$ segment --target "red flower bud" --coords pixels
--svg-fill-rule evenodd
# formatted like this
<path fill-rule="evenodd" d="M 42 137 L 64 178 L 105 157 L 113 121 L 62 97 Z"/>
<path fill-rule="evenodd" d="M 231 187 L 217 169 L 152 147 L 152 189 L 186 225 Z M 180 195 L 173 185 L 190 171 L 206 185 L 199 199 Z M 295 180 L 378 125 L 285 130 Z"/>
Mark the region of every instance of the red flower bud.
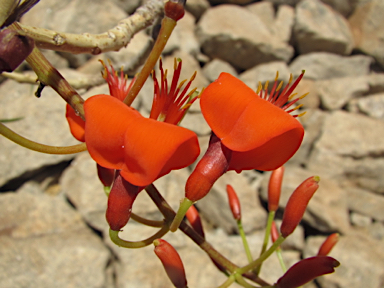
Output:
<path fill-rule="evenodd" d="M 231 185 L 227 185 L 226 188 L 227 193 L 230 207 L 231 210 L 234 218 L 236 220 L 240 220 L 241 218 L 241 208 L 239 200 L 236 193 L 234 189 Z"/>
<path fill-rule="evenodd" d="M 32 51 L 34 46 L 34 40 L 30 38 L 20 35 L 15 31 L 8 28 L 0 31 L 0 72 L 11 72 L 17 68 L 26 58 Z"/>
<path fill-rule="evenodd" d="M 105 187 L 110 187 L 113 183 L 115 176 L 115 171 L 116 170 L 103 167 L 98 164 L 97 165 L 97 173 L 100 180 Z"/>
<path fill-rule="evenodd" d="M 119 173 L 114 182 L 108 197 L 108 204 L 106 214 L 106 218 L 111 230 L 118 231 L 126 225 L 129 220 L 131 214 L 133 202 L 142 188 L 131 184 L 124 179 Z"/>
<path fill-rule="evenodd" d="M 320 179 L 318 176 L 314 176 L 308 178 L 298 186 L 289 199 L 284 212 L 282 224 L 280 229 L 283 237 L 285 238 L 293 232 L 301 220 L 303 216 L 309 201 L 319 187 L 318 183 Z"/>
<path fill-rule="evenodd" d="M 338 233 L 334 233 L 330 235 L 329 235 L 325 241 L 323 243 L 319 249 L 317 256 L 324 256 L 328 255 L 339 240 L 339 235 Z"/>
<path fill-rule="evenodd" d="M 334 272 L 334 268 L 339 266 L 340 264 L 338 261 L 331 257 L 325 256 L 316 256 L 302 260 L 291 267 L 277 282 L 275 286 L 277 288 L 293 288 L 298 287 L 322 275 L 332 273 Z"/>
<path fill-rule="evenodd" d="M 173 284 L 177 288 L 187 288 L 187 282 L 184 267 L 181 259 L 179 255 L 173 246 L 172 246 L 166 241 L 162 239 L 158 239 L 153 242 L 155 246 L 154 252 L 158 257 L 162 263 L 169 278 Z"/>
<path fill-rule="evenodd" d="M 164 11 L 166 16 L 176 21 L 180 20 L 184 15 L 184 7 L 185 1 L 181 0 L 174 2 L 173 1 L 169 1 L 166 3 L 165 4 Z"/>
<path fill-rule="evenodd" d="M 192 227 L 200 236 L 204 238 L 205 237 L 203 228 L 200 216 L 198 212 L 198 211 L 194 205 L 192 205 L 187 211 L 186 215 L 185 215 Z"/>
<path fill-rule="evenodd" d="M 284 167 L 282 166 L 274 170 L 270 176 L 269 184 L 268 189 L 268 208 L 269 212 L 278 210 L 279 198 L 280 200 L 281 189 L 284 171 Z"/>
<path fill-rule="evenodd" d="M 232 151 L 227 148 L 222 144 L 220 140 L 216 135 L 212 133 L 208 148 L 205 154 L 199 162 L 190 176 L 186 182 L 185 195 L 186 198 L 194 202 L 199 200 L 206 196 L 215 182 L 221 176 L 226 172 L 228 168 L 228 164 L 231 158 Z"/>
<path fill-rule="evenodd" d="M 275 221 L 273 221 L 271 227 L 271 239 L 273 243 L 278 239 L 279 235 L 278 229 L 277 229 Z"/>

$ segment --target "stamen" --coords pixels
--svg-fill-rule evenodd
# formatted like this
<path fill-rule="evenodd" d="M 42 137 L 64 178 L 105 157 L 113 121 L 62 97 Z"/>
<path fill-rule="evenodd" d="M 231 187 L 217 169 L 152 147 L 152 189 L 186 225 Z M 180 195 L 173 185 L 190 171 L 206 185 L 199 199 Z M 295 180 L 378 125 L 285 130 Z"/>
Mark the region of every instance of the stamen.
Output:
<path fill-rule="evenodd" d="M 257 94 L 259 94 L 262 89 L 262 85 L 260 81 L 259 82 L 258 87 L 256 93 Z"/>
<path fill-rule="evenodd" d="M 195 78 L 197 74 L 197 71 L 195 71 L 193 75 L 191 77 L 189 81 L 193 81 Z"/>
<path fill-rule="evenodd" d="M 308 91 L 307 93 L 306 93 L 299 97 L 299 99 L 302 99 L 306 97 L 309 93 Z"/>
<path fill-rule="evenodd" d="M 291 101 L 298 93 L 294 93 L 288 97 L 287 101 Z"/>

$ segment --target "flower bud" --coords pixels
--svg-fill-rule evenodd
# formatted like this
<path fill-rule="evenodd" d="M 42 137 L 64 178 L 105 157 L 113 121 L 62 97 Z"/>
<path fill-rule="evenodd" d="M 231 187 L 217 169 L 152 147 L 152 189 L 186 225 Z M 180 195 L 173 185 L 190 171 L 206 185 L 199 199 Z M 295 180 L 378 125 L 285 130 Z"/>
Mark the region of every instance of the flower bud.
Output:
<path fill-rule="evenodd" d="M 301 220 L 303 216 L 309 201 L 319 187 L 318 183 L 320 179 L 317 175 L 312 177 L 310 177 L 300 184 L 292 194 L 287 203 L 283 216 L 282 224 L 280 229 L 283 237 L 285 238 L 293 232 Z"/>
<path fill-rule="evenodd" d="M 169 278 L 173 284 L 176 288 L 187 288 L 187 283 L 186 276 L 183 264 L 181 259 L 179 255 L 173 246 L 172 246 L 166 241 L 162 239 L 158 239 L 153 242 L 155 246 L 154 252 L 158 257 L 162 263 L 167 274 Z"/>
<path fill-rule="evenodd" d="M 322 275 L 332 273 L 334 272 L 334 268 L 339 266 L 340 264 L 338 261 L 331 257 L 325 256 L 316 256 L 309 258 L 305 259 L 298 262 L 294 265 L 279 279 L 274 287 L 279 288 L 293 288 L 301 286 L 306 283 Z"/>
<path fill-rule="evenodd" d="M 268 208 L 269 212 L 278 210 L 279 198 L 280 200 L 281 189 L 284 171 L 284 167 L 282 166 L 274 170 L 270 176 L 270 178 L 268 188 Z"/>
<path fill-rule="evenodd" d="M 0 72 L 11 72 L 17 68 L 26 58 L 32 51 L 34 46 L 34 40 L 30 38 L 20 35 L 15 31 L 11 29 L 7 28 L 0 31 Z"/>
<path fill-rule="evenodd" d="M 198 211 L 194 205 L 192 205 L 187 211 L 186 215 L 185 215 L 192 227 L 200 236 L 204 238 L 205 237 L 203 228 L 200 216 L 198 212 Z"/>
<path fill-rule="evenodd" d="M 184 11 L 185 0 L 180 0 L 176 1 L 169 1 L 166 3 L 165 4 L 164 11 L 166 16 L 176 21 L 180 20 L 184 15 L 185 12 Z"/>
<path fill-rule="evenodd" d="M 133 203 L 138 194 L 141 189 L 142 188 L 131 184 L 124 179 L 119 173 L 114 182 L 108 197 L 108 204 L 106 214 L 106 218 L 111 230 L 118 231 L 126 225 L 129 220 L 131 214 L 132 208 Z"/>
<path fill-rule="evenodd" d="M 113 183 L 115 175 L 115 171 L 116 170 L 103 167 L 98 164 L 97 165 L 97 173 L 100 180 L 105 187 L 110 187 Z"/>
<path fill-rule="evenodd" d="M 339 235 L 338 233 L 334 233 L 330 235 L 329 235 L 325 241 L 323 243 L 319 249 L 317 256 L 324 256 L 328 255 L 339 240 Z"/>
<path fill-rule="evenodd" d="M 273 221 L 271 227 L 271 239 L 273 243 L 278 239 L 279 235 L 279 234 L 275 221 Z"/>
<path fill-rule="evenodd" d="M 226 188 L 229 203 L 233 216 L 235 220 L 240 220 L 241 218 L 241 208 L 239 200 L 236 193 L 234 189 L 231 185 L 227 185 Z"/>
<path fill-rule="evenodd" d="M 222 144 L 220 140 L 216 135 L 212 133 L 208 148 L 205 154 L 199 162 L 192 173 L 188 179 L 186 183 L 185 192 L 185 197 L 191 201 L 194 202 L 199 200 L 206 196 L 216 181 L 221 176 L 227 171 L 229 162 L 231 157 L 232 151 L 227 148 Z"/>

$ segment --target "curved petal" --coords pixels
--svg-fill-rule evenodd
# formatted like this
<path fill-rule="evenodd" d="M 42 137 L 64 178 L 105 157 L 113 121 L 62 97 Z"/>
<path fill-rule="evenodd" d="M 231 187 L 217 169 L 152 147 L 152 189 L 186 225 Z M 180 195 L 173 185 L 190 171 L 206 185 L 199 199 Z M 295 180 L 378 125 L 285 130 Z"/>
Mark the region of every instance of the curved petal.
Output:
<path fill-rule="evenodd" d="M 121 175 L 129 182 L 138 186 L 146 186 L 150 184 L 158 178 L 170 172 L 171 170 L 183 168 L 193 163 L 199 155 L 200 151 L 196 134 L 187 129 L 170 124 L 141 117 L 135 124 L 128 127 L 125 134 L 124 148 L 125 164 L 122 168 Z"/>
<path fill-rule="evenodd" d="M 86 120 L 85 131 L 85 139 L 89 153 L 94 160 L 100 165 L 106 168 L 119 169 L 124 165 L 124 136 L 128 126 L 132 126 L 132 124 L 137 118 L 142 117 L 137 111 L 129 107 L 122 102 L 115 98 L 107 95 L 96 95 L 86 100 L 84 106 Z"/>
<path fill-rule="evenodd" d="M 233 151 L 231 160 L 229 166 L 229 170 L 234 170 L 238 173 L 243 170 L 248 170 L 255 169 L 265 171 L 274 170 L 281 166 L 293 156 L 300 146 L 304 135 L 304 130 L 301 124 L 298 121 L 298 124 L 282 134 L 278 134 L 274 137 L 262 145 L 250 151 L 242 152 Z"/>
<path fill-rule="evenodd" d="M 77 140 L 81 142 L 85 142 L 85 121 L 75 113 L 74 109 L 69 105 L 67 103 L 66 108 L 66 118 L 70 128 L 70 130 L 72 134 Z"/>
<path fill-rule="evenodd" d="M 203 115 L 213 131 L 221 140 L 223 144 L 232 150 L 242 152 L 252 150 L 266 143 L 276 137 L 301 125 L 295 118 L 280 108 L 261 98 L 253 91 L 241 81 L 228 73 L 222 73 L 218 79 L 207 87 L 201 96 L 200 102 Z"/>

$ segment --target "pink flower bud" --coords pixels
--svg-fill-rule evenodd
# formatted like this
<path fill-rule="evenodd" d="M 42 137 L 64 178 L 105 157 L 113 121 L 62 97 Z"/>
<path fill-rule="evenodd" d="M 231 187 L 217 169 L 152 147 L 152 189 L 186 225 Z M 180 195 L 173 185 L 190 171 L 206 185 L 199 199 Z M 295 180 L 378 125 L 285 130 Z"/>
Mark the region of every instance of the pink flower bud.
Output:
<path fill-rule="evenodd" d="M 281 189 L 284 171 L 284 167 L 282 166 L 273 171 L 270 177 L 268 188 L 268 208 L 269 212 L 278 210 L 279 198 L 280 200 Z"/>
<path fill-rule="evenodd" d="M 153 242 L 155 246 L 154 252 L 158 257 L 162 263 L 167 274 L 169 278 L 173 284 L 176 288 L 187 288 L 187 283 L 186 276 L 183 264 L 181 259 L 179 255 L 173 246 L 172 246 L 166 241 L 162 239 L 158 239 Z"/>
<path fill-rule="evenodd" d="M 124 179 L 119 173 L 114 182 L 108 197 L 108 204 L 106 214 L 106 218 L 111 230 L 118 231 L 126 225 L 130 218 L 133 203 L 138 194 L 142 188 L 131 184 Z"/>
<path fill-rule="evenodd" d="M 317 256 L 309 258 L 300 261 L 291 267 L 277 282 L 275 286 L 277 288 L 293 288 L 298 287 L 322 275 L 332 273 L 334 272 L 334 268 L 339 266 L 340 264 L 338 261 L 331 257 L 325 256 Z"/>
<path fill-rule="evenodd" d="M 110 187 L 113 183 L 115 175 L 115 171 L 116 170 L 103 167 L 98 164 L 97 165 L 97 173 L 100 180 L 105 187 Z"/>
<path fill-rule="evenodd" d="M 293 232 L 301 220 L 303 216 L 309 201 L 319 187 L 318 183 L 320 179 L 318 176 L 314 176 L 308 178 L 298 186 L 289 199 L 284 212 L 282 223 L 280 229 L 283 237 L 285 238 Z"/>
<path fill-rule="evenodd" d="M 192 205 L 187 211 L 186 215 L 185 215 L 192 227 L 200 236 L 204 238 L 205 237 L 203 228 L 200 216 L 198 212 L 198 211 L 194 205 Z"/>
<path fill-rule="evenodd" d="M 205 154 L 196 166 L 194 170 L 188 179 L 186 183 L 185 192 L 185 197 L 191 201 L 194 202 L 199 200 L 206 196 L 216 181 L 221 176 L 227 171 L 229 162 L 232 154 L 232 151 L 227 148 L 222 144 L 220 140 L 216 135 L 212 133 L 208 148 Z"/>
<path fill-rule="evenodd" d="M 230 207 L 231 210 L 234 218 L 236 220 L 240 220 L 241 218 L 241 208 L 239 200 L 235 191 L 231 185 L 227 185 L 226 188 L 227 193 Z"/>
<path fill-rule="evenodd" d="M 319 249 L 317 256 L 324 256 L 328 255 L 339 240 L 339 235 L 338 233 L 334 233 L 330 235 L 329 235 L 325 241 L 323 243 Z"/>
<path fill-rule="evenodd" d="M 180 20 L 184 15 L 184 9 L 185 1 L 181 0 L 177 0 L 179 1 L 169 1 L 166 3 L 165 4 L 164 11 L 166 16 L 176 21 Z"/>

